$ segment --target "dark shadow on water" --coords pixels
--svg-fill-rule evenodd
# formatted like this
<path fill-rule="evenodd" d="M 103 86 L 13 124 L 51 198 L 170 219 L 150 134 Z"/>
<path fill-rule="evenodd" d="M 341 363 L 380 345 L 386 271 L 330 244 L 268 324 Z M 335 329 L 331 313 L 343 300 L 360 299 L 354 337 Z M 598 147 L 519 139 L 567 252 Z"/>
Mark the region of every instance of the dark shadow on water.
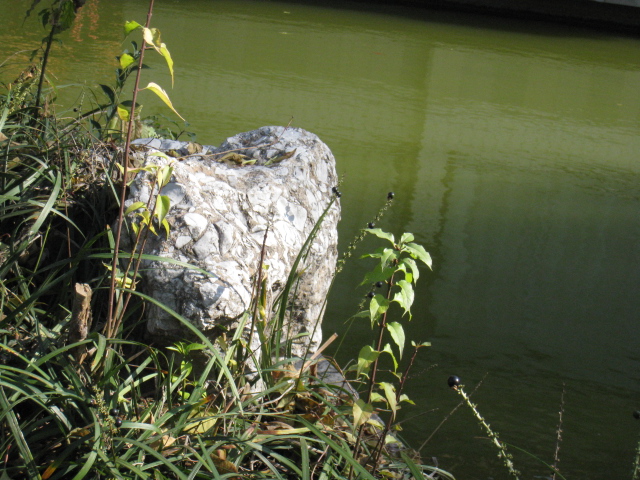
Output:
<path fill-rule="evenodd" d="M 537 11 L 514 9 L 513 5 L 521 6 L 524 2 L 506 2 L 491 0 L 484 2 L 489 5 L 480 5 L 476 2 L 441 0 L 369 1 L 302 0 L 288 3 L 297 3 L 342 10 L 364 11 L 378 14 L 400 16 L 418 20 L 500 30 L 511 33 L 517 32 L 554 37 L 576 36 L 588 38 L 607 38 L 613 36 L 640 36 L 640 8 L 611 4 L 606 4 L 592 0 L 587 1 L 561 0 L 530 2 Z M 581 18 L 580 10 L 585 12 Z"/>

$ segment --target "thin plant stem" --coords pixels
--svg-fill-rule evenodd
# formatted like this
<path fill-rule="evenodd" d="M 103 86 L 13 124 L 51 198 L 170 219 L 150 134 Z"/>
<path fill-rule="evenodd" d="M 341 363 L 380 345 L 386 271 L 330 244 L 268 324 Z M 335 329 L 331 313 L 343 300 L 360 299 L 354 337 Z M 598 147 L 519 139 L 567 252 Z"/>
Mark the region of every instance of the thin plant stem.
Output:
<path fill-rule="evenodd" d="M 382 451 L 384 447 L 386 438 L 392 426 L 395 422 L 396 416 L 396 412 L 392 411 L 386 423 L 383 431 L 379 438 L 377 446 L 374 452 L 374 457 L 373 466 L 378 465 Z M 396 391 L 396 404 L 399 404 L 406 381 L 412 368 L 420 346 L 416 344 L 414 351 L 406 368 L 401 378 L 400 383 Z"/>
<path fill-rule="evenodd" d="M 378 369 L 378 357 L 373 362 L 371 370 L 371 374 L 369 378 L 368 387 L 366 398 L 366 402 L 370 404 Z M 377 340 L 376 351 L 381 352 L 384 335 L 388 310 L 383 313 L 379 323 L 378 339 Z M 359 428 L 354 449 L 354 458 L 358 456 L 364 432 L 365 424 L 362 424 Z M 393 285 L 394 275 L 389 278 L 387 293 L 387 299 L 391 299 L 391 293 Z"/>
<path fill-rule="evenodd" d="M 633 468 L 632 480 L 638 480 L 640 477 L 640 437 L 639 439 L 636 448 L 636 449 Z"/>
<path fill-rule="evenodd" d="M 559 456 L 560 446 L 562 439 L 562 427 L 563 423 L 564 403 L 564 398 L 566 389 L 566 385 L 564 382 L 563 385 L 560 403 L 559 417 L 559 421 L 558 426 L 556 432 L 556 442 L 554 454 L 554 461 L 552 466 L 554 470 L 554 472 L 552 476 L 552 480 L 556 480 L 556 473 L 558 470 Z"/>
<path fill-rule="evenodd" d="M 50 53 L 51 46 L 53 42 L 54 37 L 57 24 L 57 16 L 60 14 L 57 11 L 56 18 L 52 23 L 51 30 L 47 38 L 47 42 L 43 56 L 42 64 L 36 97 L 35 109 L 38 110 L 40 107 L 41 94 L 43 86 L 47 64 Z"/>
<path fill-rule="evenodd" d="M 461 395 L 466 405 L 471 409 L 479 423 L 488 435 L 494 445 L 495 445 L 499 452 L 499 457 L 502 458 L 504 464 L 507 468 L 510 475 L 519 480 L 520 471 L 516 470 L 512 461 L 512 457 L 510 453 L 508 453 L 505 443 L 500 440 L 497 433 L 493 430 L 480 413 L 477 408 L 477 405 L 471 402 L 470 398 L 464 391 L 462 385 L 457 385 L 452 388 L 460 395 Z"/>

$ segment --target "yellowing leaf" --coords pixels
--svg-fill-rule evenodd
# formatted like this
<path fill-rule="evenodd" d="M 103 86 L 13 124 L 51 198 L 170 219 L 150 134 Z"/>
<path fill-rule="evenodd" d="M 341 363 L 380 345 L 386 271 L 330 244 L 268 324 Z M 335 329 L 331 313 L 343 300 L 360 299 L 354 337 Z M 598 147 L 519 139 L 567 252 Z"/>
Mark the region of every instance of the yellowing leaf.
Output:
<path fill-rule="evenodd" d="M 361 349 L 358 356 L 357 369 L 357 376 L 360 376 L 361 373 L 367 373 L 369 366 L 379 357 L 379 352 L 375 350 L 369 345 L 364 345 Z"/>
<path fill-rule="evenodd" d="M 130 117 L 130 111 L 124 107 L 120 104 L 117 107 L 117 114 L 120 119 L 124 122 L 128 122 Z"/>
<path fill-rule="evenodd" d="M 187 149 L 188 154 L 192 155 L 197 153 L 201 153 L 203 150 L 203 146 L 195 142 L 189 142 L 186 147 Z"/>
<path fill-rule="evenodd" d="M 238 473 L 238 469 L 236 465 L 227 460 L 222 458 L 215 454 L 211 453 L 210 456 L 218 471 L 218 473 L 224 474 L 233 473 Z"/>
<path fill-rule="evenodd" d="M 353 409 L 354 427 L 357 428 L 361 425 L 367 422 L 373 413 L 373 406 L 361 399 L 359 399 L 353 404 Z"/>
<path fill-rule="evenodd" d="M 165 434 L 150 444 L 151 447 L 156 450 L 161 451 L 169 447 L 175 443 L 176 440 L 177 439 L 168 434 Z"/>
<path fill-rule="evenodd" d="M 379 385 L 383 390 L 388 403 L 389 407 L 394 414 L 397 410 L 397 403 L 396 398 L 395 387 L 391 384 L 387 382 L 380 382 Z"/>
<path fill-rule="evenodd" d="M 174 84 L 174 78 L 173 61 L 169 51 L 164 43 L 163 42 L 158 50 L 157 48 L 158 53 L 164 57 L 169 69 L 171 75 L 172 83 L 172 88 Z"/>
<path fill-rule="evenodd" d="M 151 29 L 144 27 L 143 28 L 143 38 L 146 43 L 150 45 L 155 47 L 154 38 L 154 34 L 153 30 L 158 30 L 156 29 Z"/>
<path fill-rule="evenodd" d="M 119 58 L 120 67 L 124 70 L 135 61 L 134 57 L 128 54 L 124 53 Z"/>
<path fill-rule="evenodd" d="M 166 93 L 160 86 L 153 82 L 151 82 L 143 89 L 148 89 L 155 93 L 174 113 L 184 121 L 185 119 L 177 112 L 173 106 L 171 101 Z"/>

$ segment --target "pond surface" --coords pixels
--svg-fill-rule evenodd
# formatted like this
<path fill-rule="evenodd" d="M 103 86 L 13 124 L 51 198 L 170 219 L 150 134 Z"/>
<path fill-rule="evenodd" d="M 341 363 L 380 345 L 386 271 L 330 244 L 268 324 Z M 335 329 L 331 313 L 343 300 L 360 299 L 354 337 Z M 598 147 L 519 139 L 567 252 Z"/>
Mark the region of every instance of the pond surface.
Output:
<path fill-rule="evenodd" d="M 276 2 L 198 0 L 160 1 L 152 18 L 176 61 L 176 83 L 170 97 L 202 144 L 219 144 L 225 137 L 265 125 L 293 125 L 315 132 L 332 148 L 343 176 L 341 250 L 375 215 L 390 190 L 396 193 L 395 205 L 378 225 L 398 235 L 410 230 L 434 257 L 434 272 L 424 271 L 420 279 L 408 337 L 433 344 L 419 357 L 407 391 L 418 406 L 403 409 L 402 433 L 416 449 L 431 437 L 421 450 L 425 463 L 436 463 L 461 479 L 504 479 L 508 475 L 469 411 L 461 407 L 432 435 L 460 400 L 445 384 L 449 374 L 460 375 L 468 393 L 482 382 L 473 399 L 503 440 L 552 464 L 561 395 L 564 389 L 563 429 L 559 467 L 568 479 L 629 479 L 640 426 L 631 416 L 640 405 L 640 338 L 638 334 L 640 270 L 640 41 L 573 27 L 428 11 L 379 9 L 371 11 Z M 84 78 L 86 85 L 113 83 L 114 56 L 120 53 L 123 20 L 145 21 L 145 2 L 89 0 L 63 46 L 55 46 L 51 69 L 61 85 Z M 356 288 L 369 264 L 354 258 L 334 289 L 324 324 L 325 334 L 342 333 L 366 290 Z M 34 48 L 45 34 L 33 18 L 21 26 L 21 16 L 31 1 L 0 0 L 0 38 L 4 57 L 17 50 Z M 337 356 L 342 361 L 352 357 L 372 337 L 367 324 L 354 322 Z M 551 477 L 542 464 L 512 447 L 516 464 L 527 479 Z M 170 82 L 160 61 L 149 57 L 147 78 L 169 88 Z M 82 97 L 79 87 L 60 91 L 63 104 Z M 141 99 L 147 113 L 166 112 L 147 96 Z M 11 65 L 0 71 L 3 82 L 12 80 Z"/>

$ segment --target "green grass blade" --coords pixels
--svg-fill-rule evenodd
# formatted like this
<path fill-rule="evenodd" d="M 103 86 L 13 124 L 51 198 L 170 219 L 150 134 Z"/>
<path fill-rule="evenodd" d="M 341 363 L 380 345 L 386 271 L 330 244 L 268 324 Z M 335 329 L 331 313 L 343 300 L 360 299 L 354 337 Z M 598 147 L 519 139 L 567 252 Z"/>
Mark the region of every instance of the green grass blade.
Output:
<path fill-rule="evenodd" d="M 114 442 L 121 442 L 124 444 L 130 444 L 146 452 L 150 456 L 156 459 L 174 473 L 179 480 L 188 480 L 188 476 L 183 473 L 179 468 L 175 466 L 171 460 L 172 457 L 165 457 L 149 445 L 134 439 L 128 438 L 114 437 Z M 133 470 L 135 467 L 131 464 L 127 462 L 123 462 L 122 465 Z M 134 471 L 142 471 L 147 469 L 148 465 L 144 465 L 142 470 L 136 469 Z M 178 459 L 174 457 L 174 461 L 178 461 Z"/>
<path fill-rule="evenodd" d="M 229 383 L 229 386 L 237 403 L 242 412 L 242 407 L 240 399 L 240 395 L 235 384 L 235 380 L 231 372 L 218 351 L 204 333 L 195 327 L 189 320 L 165 305 L 153 298 L 140 292 L 127 289 L 121 289 L 122 291 L 129 292 L 139 297 L 152 303 L 165 311 L 181 322 L 186 327 L 199 338 L 202 343 L 208 347 L 208 351 L 214 356 Z"/>
<path fill-rule="evenodd" d="M 301 465 L 302 480 L 310 480 L 310 470 L 309 451 L 307 442 L 305 438 L 300 438 Z"/>
<path fill-rule="evenodd" d="M 375 477 L 360 464 L 353 456 L 351 451 L 342 447 L 334 440 L 319 429 L 313 424 L 300 416 L 296 419 L 306 426 L 314 434 L 328 445 L 361 476 L 362 479 L 375 480 Z"/>
<path fill-rule="evenodd" d="M 281 332 L 283 327 L 291 290 L 298 278 L 298 269 L 301 261 L 306 258 L 312 244 L 316 237 L 325 218 L 335 201 L 335 197 L 333 197 L 315 224 L 300 250 L 290 270 L 287 280 L 280 297 L 277 319 L 275 326 L 276 337 L 274 346 L 276 349 L 276 358 L 280 357 Z"/>
<path fill-rule="evenodd" d="M 3 388 L 4 387 L 0 386 L 0 409 L 1 407 L 4 414 L 6 412 L 7 422 L 22 458 L 26 465 L 30 478 L 40 480 L 42 479 L 38 471 L 28 444 L 23 434 L 16 416 L 12 409 L 9 408 L 9 403 Z"/>

